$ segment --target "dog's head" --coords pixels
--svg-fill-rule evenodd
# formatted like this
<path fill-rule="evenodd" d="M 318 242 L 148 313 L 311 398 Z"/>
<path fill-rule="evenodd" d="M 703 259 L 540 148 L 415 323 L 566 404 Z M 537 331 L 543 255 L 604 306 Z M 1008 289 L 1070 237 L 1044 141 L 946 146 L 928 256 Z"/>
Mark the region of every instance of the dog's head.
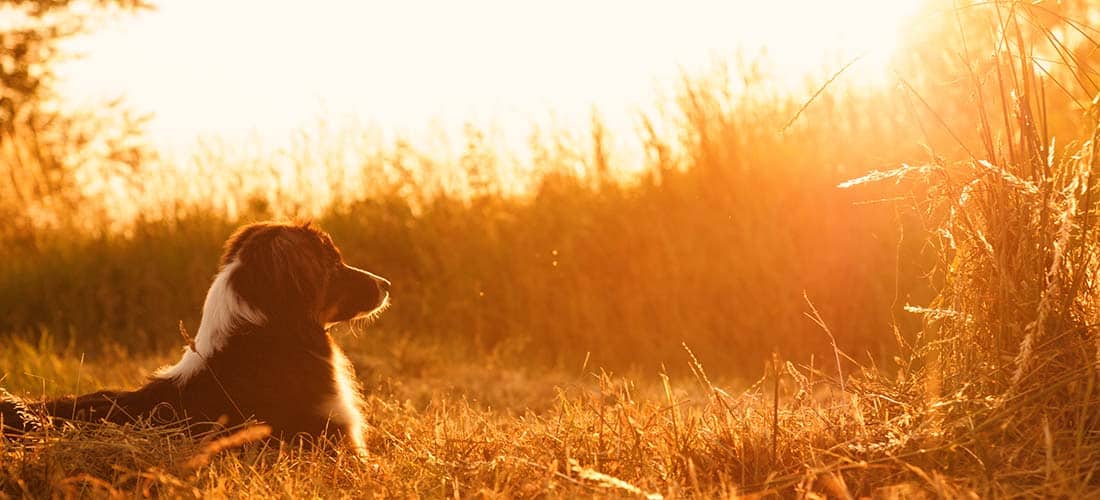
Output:
<path fill-rule="evenodd" d="M 243 301 L 263 314 L 269 320 L 306 320 L 322 325 L 373 315 L 382 310 L 388 303 L 390 283 L 386 279 L 346 264 L 339 251 L 326 233 L 308 224 L 255 223 L 241 228 L 227 242 L 221 263 L 223 268 L 235 266 L 229 278 L 232 288 Z"/>

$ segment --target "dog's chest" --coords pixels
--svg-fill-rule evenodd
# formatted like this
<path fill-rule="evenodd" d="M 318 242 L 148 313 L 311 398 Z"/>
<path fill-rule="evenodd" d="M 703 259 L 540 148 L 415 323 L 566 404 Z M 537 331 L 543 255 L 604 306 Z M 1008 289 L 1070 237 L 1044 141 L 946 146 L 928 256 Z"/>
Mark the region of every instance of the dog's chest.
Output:
<path fill-rule="evenodd" d="M 349 426 L 358 425 L 360 418 L 359 406 L 361 398 L 356 380 L 349 361 L 340 349 L 333 346 L 331 360 L 333 387 L 334 391 L 326 403 L 322 405 L 322 411 L 328 413 L 327 417 L 333 421 L 342 425 Z"/>

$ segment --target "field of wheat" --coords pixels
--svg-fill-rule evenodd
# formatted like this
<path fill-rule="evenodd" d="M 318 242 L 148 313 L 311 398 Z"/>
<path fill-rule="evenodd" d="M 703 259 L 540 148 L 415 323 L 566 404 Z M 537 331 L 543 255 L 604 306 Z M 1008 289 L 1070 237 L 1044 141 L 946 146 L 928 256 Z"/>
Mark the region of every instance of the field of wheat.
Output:
<path fill-rule="evenodd" d="M 589 128 L 532 137 L 528 164 L 518 166 L 472 129 L 452 159 L 402 143 L 363 145 L 354 130 L 304 130 L 291 163 L 330 165 L 325 181 L 293 169 L 270 175 L 278 158 L 206 149 L 188 175 L 148 167 L 155 159 L 119 140 L 89 146 L 79 122 L 0 115 L 0 290 L 0 388 L 29 399 L 139 385 L 155 369 L 178 359 L 182 332 L 195 331 L 224 240 L 241 224 L 267 219 L 311 219 L 331 234 L 348 261 L 391 279 L 393 306 L 372 325 L 337 326 L 333 333 L 355 366 L 365 397 L 367 458 L 340 448 L 299 448 L 267 438 L 260 425 L 195 436 L 182 427 L 74 423 L 24 436 L 0 436 L 0 498 L 88 497 L 712 497 L 885 498 L 1094 497 L 1100 494 L 1100 334 L 1098 195 L 1093 173 L 1100 173 L 1100 49 L 1096 7 L 1086 2 L 932 2 L 896 63 L 896 85 L 872 90 L 845 82 L 843 71 L 809 83 L 804 93 L 777 95 L 768 76 L 736 64 L 685 77 L 667 107 L 638 119 L 643 165 L 620 165 L 597 112 Z M 113 179 L 141 206 L 125 217 L 82 184 L 90 175 Z M 114 163 L 72 162 L 82 151 L 104 147 Z M 160 187 L 198 182 L 203 198 Z M 244 189 L 261 172 L 276 180 Z M 302 195 L 320 190 L 329 195 L 323 204 Z M 523 171 L 522 187 L 501 187 Z"/>

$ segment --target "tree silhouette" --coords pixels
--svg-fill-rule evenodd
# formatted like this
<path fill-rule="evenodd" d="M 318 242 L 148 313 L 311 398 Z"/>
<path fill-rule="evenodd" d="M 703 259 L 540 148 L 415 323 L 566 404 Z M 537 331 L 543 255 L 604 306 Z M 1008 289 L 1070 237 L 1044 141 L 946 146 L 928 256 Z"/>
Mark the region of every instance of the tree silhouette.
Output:
<path fill-rule="evenodd" d="M 12 222 L 0 230 L 0 241 L 11 241 L 18 236 L 27 237 L 38 224 L 67 222 L 85 199 L 76 180 L 78 171 L 87 177 L 102 176 L 136 170 L 149 153 L 135 138 L 141 135 L 143 119 L 126 110 L 119 101 L 107 102 L 95 109 L 63 110 L 58 105 L 55 69 L 58 63 L 72 56 L 62 49 L 62 42 L 77 35 L 88 33 L 114 19 L 152 7 L 143 0 L 0 0 L 0 102 L 0 216 Z"/>

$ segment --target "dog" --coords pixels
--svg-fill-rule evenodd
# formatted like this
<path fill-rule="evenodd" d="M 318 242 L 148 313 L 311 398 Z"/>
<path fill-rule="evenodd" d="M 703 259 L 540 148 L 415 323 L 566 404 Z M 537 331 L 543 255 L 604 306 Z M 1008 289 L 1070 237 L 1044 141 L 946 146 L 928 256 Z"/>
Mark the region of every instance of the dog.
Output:
<path fill-rule="evenodd" d="M 22 401 L 0 390 L 0 411 L 5 433 L 13 435 L 54 425 L 54 419 L 131 423 L 143 420 L 165 423 L 183 420 L 189 424 L 234 426 L 254 419 L 269 425 L 276 436 L 340 437 L 360 451 L 365 450 L 361 393 L 352 366 L 326 330 L 333 324 L 354 319 L 377 317 L 389 304 L 389 280 L 346 264 L 328 234 L 310 224 L 254 223 L 241 228 L 226 242 L 218 271 L 207 293 L 198 332 L 177 363 L 157 370 L 145 385 L 134 391 L 106 391 L 35 402 Z"/>

